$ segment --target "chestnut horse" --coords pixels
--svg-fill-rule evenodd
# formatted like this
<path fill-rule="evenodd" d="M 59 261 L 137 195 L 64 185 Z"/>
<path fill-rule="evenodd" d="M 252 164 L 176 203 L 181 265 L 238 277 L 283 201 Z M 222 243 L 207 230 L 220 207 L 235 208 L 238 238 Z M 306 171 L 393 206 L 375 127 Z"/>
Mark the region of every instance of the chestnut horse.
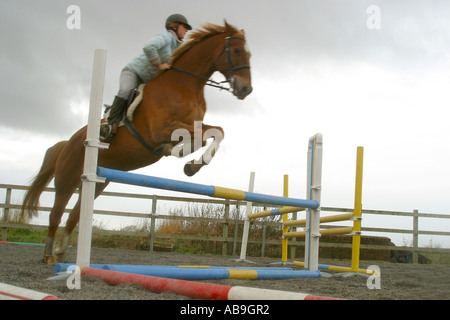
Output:
<path fill-rule="evenodd" d="M 189 150 L 193 152 L 205 145 L 204 133 L 211 129 L 222 134 L 220 139 L 215 139 L 204 155 L 208 154 L 208 159 L 188 162 L 185 167 L 185 173 L 190 176 L 194 174 L 211 159 L 224 133 L 221 127 L 202 124 L 202 134 L 195 134 L 194 122 L 203 120 L 206 110 L 204 95 L 204 87 L 211 75 L 216 71 L 222 73 L 230 84 L 233 94 L 239 99 L 243 99 L 252 92 L 249 60 L 250 56 L 243 31 L 225 22 L 225 26 L 207 24 L 201 30 L 192 31 L 189 36 L 190 40 L 181 46 L 174 52 L 171 63 L 172 68 L 155 77 L 145 85 L 143 99 L 134 115 L 133 124 L 145 142 L 139 141 L 124 127 L 120 127 L 112 140 L 108 149 L 99 151 L 98 166 L 126 171 L 133 170 L 153 164 L 165 156 L 172 155 L 172 150 L 181 141 L 173 141 L 172 134 L 175 130 L 180 129 L 190 133 L 191 140 Z M 81 187 L 85 148 L 83 144 L 86 138 L 87 127 L 83 127 L 67 141 L 62 141 L 47 150 L 40 170 L 34 179 L 26 194 L 22 208 L 22 215 L 36 214 L 40 196 L 43 190 L 54 177 L 55 192 L 54 204 L 50 214 L 48 232 L 44 254 L 45 261 L 50 265 L 63 257 L 67 247 L 69 236 L 79 221 L 80 209 L 80 198 L 71 211 L 61 240 L 54 250 L 55 236 L 66 206 L 76 189 Z M 97 183 L 96 190 L 96 197 L 103 191 L 107 184 Z M 184 147 L 181 155 L 179 151 L 175 156 L 186 156 Z"/>

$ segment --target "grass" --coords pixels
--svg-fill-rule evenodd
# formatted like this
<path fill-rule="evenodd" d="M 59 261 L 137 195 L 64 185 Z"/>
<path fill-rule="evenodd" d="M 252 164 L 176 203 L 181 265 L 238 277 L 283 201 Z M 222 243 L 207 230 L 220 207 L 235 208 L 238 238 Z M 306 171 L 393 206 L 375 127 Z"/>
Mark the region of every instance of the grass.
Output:
<path fill-rule="evenodd" d="M 192 221 L 186 221 L 180 220 L 165 220 L 156 228 L 156 233 L 168 235 L 180 235 L 219 238 L 223 237 L 223 224 L 219 222 L 204 221 L 200 220 Z M 199 204 L 187 204 L 177 209 L 172 209 L 169 214 L 170 216 L 215 219 L 223 219 L 225 210 L 224 205 Z M 185 253 L 197 253 L 202 254 L 206 253 L 215 254 L 222 254 L 222 241 L 212 241 L 199 240 L 171 239 L 174 245 L 174 251 Z M 231 221 L 228 225 L 228 237 L 234 238 L 235 228 L 235 220 L 238 213 L 236 210 L 230 210 L 230 219 Z M 281 232 L 281 228 L 269 226 L 266 229 L 266 239 L 278 239 Z M 253 238 L 262 238 L 262 229 L 261 225 L 251 224 L 251 228 L 250 233 Z M 261 249 L 261 245 L 248 245 L 255 248 L 248 248 L 249 255 L 260 255 Z M 243 226 L 239 224 L 238 234 L 241 235 Z M 231 255 L 232 245 L 228 244 L 228 249 Z M 240 212 L 238 219 L 243 221 L 243 216 Z"/>
<path fill-rule="evenodd" d="M 43 230 L 25 229 L 13 228 L 15 229 L 8 229 L 8 241 L 13 242 L 31 243 L 35 243 L 39 244 L 44 243 L 47 236 L 47 230 Z"/>
<path fill-rule="evenodd" d="M 421 254 L 427 258 L 431 261 L 431 264 L 450 264 L 450 255 L 448 254 L 442 253 L 438 253 L 422 252 Z M 430 238 L 428 245 L 424 246 L 424 248 L 437 249 L 443 248 L 441 243 L 437 243 L 431 239 Z M 413 247 L 413 242 L 414 241 L 403 238 L 402 245 L 406 247 Z"/>
<path fill-rule="evenodd" d="M 432 264 L 450 264 L 450 255 L 441 253 L 424 253 L 423 255 L 430 259 Z M 429 244 L 425 247 L 430 248 L 442 248 L 442 246 L 440 243 L 436 243 L 431 239 L 430 238 Z"/>

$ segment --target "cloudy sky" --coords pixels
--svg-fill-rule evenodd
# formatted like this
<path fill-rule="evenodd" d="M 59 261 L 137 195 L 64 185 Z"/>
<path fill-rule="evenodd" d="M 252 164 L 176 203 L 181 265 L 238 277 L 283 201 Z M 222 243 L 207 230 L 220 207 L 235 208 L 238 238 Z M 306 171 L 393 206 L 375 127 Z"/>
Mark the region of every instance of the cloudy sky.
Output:
<path fill-rule="evenodd" d="M 37 173 L 46 149 L 58 141 L 66 139 L 87 122 L 89 95 L 94 50 L 100 48 L 108 50 L 104 103 L 111 103 L 117 91 L 120 71 L 127 62 L 141 51 L 144 44 L 163 29 L 165 17 L 177 12 L 185 14 L 195 29 L 207 22 L 223 24 L 223 19 L 245 30 L 250 48 L 254 91 L 245 101 L 239 101 L 228 93 L 209 88 L 205 91 L 209 109 L 204 123 L 223 126 L 227 136 L 211 165 L 192 178 L 184 177 L 182 171 L 185 160 L 167 158 L 138 172 L 147 174 L 246 190 L 250 171 L 256 171 L 256 192 L 281 195 L 283 174 L 290 174 L 290 196 L 305 198 L 306 152 L 309 137 L 320 131 L 324 137 L 323 206 L 353 207 L 356 146 L 365 146 L 363 207 L 369 209 L 450 213 L 450 132 L 448 121 L 450 74 L 450 1 L 311 0 L 305 1 L 282 0 L 174 1 L 138 0 L 70 0 L 0 0 L 0 142 L 0 184 L 26 184 Z M 77 5 L 80 9 L 80 29 L 69 29 L 67 7 Z M 423 228 L 449 231 L 450 224 L 442 221 L 437 226 Z M 407 218 L 404 227 L 409 228 L 413 223 Z"/>

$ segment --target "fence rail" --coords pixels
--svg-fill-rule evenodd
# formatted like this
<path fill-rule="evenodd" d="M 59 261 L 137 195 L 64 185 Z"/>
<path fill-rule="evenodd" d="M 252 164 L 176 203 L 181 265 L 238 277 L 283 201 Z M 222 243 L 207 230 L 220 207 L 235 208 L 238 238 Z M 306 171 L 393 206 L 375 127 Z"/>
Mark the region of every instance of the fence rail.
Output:
<path fill-rule="evenodd" d="M 101 197 L 109 197 L 135 199 L 147 199 L 152 201 L 151 212 L 145 213 L 104 210 L 94 210 L 94 215 L 106 215 L 150 219 L 150 232 L 133 232 L 108 230 L 96 231 L 100 233 L 142 236 L 150 237 L 150 251 L 153 251 L 155 239 L 179 239 L 213 241 L 222 242 L 222 253 L 226 254 L 228 250 L 228 244 L 233 243 L 233 255 L 235 255 L 237 243 L 242 242 L 237 228 L 245 222 L 236 214 L 234 219 L 230 217 L 230 207 L 234 205 L 237 209 L 247 203 L 244 201 L 224 200 L 150 195 L 118 192 L 104 192 Z M 418 262 L 418 253 L 428 252 L 450 254 L 450 249 L 419 247 L 419 235 L 450 236 L 450 232 L 419 230 L 419 218 L 450 219 L 450 214 L 421 213 L 417 210 L 410 212 L 372 210 L 362 209 L 363 215 L 379 215 L 411 217 L 413 228 L 409 229 L 377 228 L 363 225 L 362 230 L 363 234 L 372 233 L 376 235 L 381 233 L 396 234 L 394 233 L 412 234 L 412 247 L 398 246 L 394 250 L 407 250 L 413 252 L 414 262 Z M 159 213 L 157 209 L 157 201 L 168 201 L 225 205 L 223 218 L 207 218 L 183 216 L 173 216 Z M 170 234 L 155 233 L 156 221 L 175 220 L 210 222 L 222 224 L 222 236 L 209 236 Z M 0 206 L 3 210 L 3 217 L 0 221 L 0 227 L 2 231 L 2 240 L 6 240 L 8 228 L 30 228 L 39 229 L 48 227 L 36 225 L 24 225 L 7 222 L 11 210 L 19 210 L 22 205 L 11 203 L 13 191 L 26 191 L 28 186 L 0 184 L 0 190 L 5 190 L 5 197 Z M 281 240 L 269 240 L 264 238 L 262 239 L 249 239 L 249 243 L 261 243 L 263 256 L 265 244 L 281 244 Z M 336 212 L 345 213 L 353 212 L 353 209 L 349 208 L 322 207 L 322 212 Z M 282 227 L 282 222 L 260 221 L 251 221 L 252 224 L 258 224 L 264 227 L 269 226 Z M 370 245 L 362 244 L 361 249 L 381 249 L 392 250 L 393 246 Z M 351 247 L 351 244 L 321 242 L 320 247 Z M 229 226 L 235 224 L 234 237 L 229 237 Z M 51 212 L 51 207 L 39 207 L 37 211 Z M 289 243 L 295 246 L 304 244 L 303 241 L 294 240 Z M 44 192 L 54 193 L 55 188 L 46 188 Z M 321 225 L 321 228 L 334 228 L 343 226 L 335 226 Z M 253 207 L 265 207 L 262 203 Z M 69 212 L 70 208 L 64 211 Z"/>

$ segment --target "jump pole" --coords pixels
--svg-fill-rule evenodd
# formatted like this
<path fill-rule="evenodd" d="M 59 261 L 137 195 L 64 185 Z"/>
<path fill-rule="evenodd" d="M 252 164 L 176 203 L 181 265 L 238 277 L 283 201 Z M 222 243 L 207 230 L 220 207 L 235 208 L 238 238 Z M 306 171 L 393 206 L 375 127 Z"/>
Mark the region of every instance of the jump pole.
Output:
<path fill-rule="evenodd" d="M 106 182 L 113 182 L 166 190 L 208 196 L 214 198 L 218 198 L 251 202 L 264 203 L 274 205 L 283 205 L 310 208 L 316 208 L 320 206 L 319 202 L 315 200 L 292 198 L 288 198 L 251 192 L 210 185 L 207 185 L 176 180 L 138 174 L 100 167 L 97 167 L 97 176 L 106 178 Z"/>
<path fill-rule="evenodd" d="M 277 209 L 268 210 L 260 212 L 250 214 L 249 217 L 251 219 L 277 215 L 284 215 L 284 214 L 297 212 L 306 210 L 305 209 L 305 208 L 298 207 L 284 206 L 284 207 Z M 289 223 L 289 220 L 288 222 L 285 223 Z"/>
<path fill-rule="evenodd" d="M 323 140 L 322 134 L 318 133 L 309 139 L 307 157 L 307 196 L 306 198 L 317 203 L 317 206 L 289 206 L 278 209 L 265 211 L 248 215 L 249 218 L 257 218 L 275 215 L 283 214 L 283 223 L 287 223 L 287 217 L 286 213 L 296 212 L 308 209 L 306 214 L 305 241 L 305 268 L 311 271 L 318 271 L 318 261 L 319 239 L 320 235 L 319 230 L 320 210 L 321 190 L 322 168 Z M 282 250 L 282 263 L 286 263 L 287 259 L 288 237 L 283 235 L 289 233 L 286 226 L 283 227 Z M 284 197 L 288 197 L 288 176 L 284 176 Z"/>
<path fill-rule="evenodd" d="M 318 133 L 309 139 L 307 158 L 307 200 L 321 202 L 322 165 L 323 143 L 323 139 L 322 134 Z M 305 268 L 311 271 L 318 271 L 318 265 L 319 243 L 320 206 L 313 208 L 309 208 L 306 213 L 305 260 Z"/>
<path fill-rule="evenodd" d="M 288 238 L 282 237 L 282 263 L 285 264 L 287 263 L 288 255 Z M 283 196 L 287 198 L 289 194 L 288 187 L 289 182 L 288 181 L 288 175 L 284 175 L 283 180 Z M 283 222 L 287 222 L 288 218 L 287 214 L 283 214 Z M 282 233 L 288 232 L 288 228 L 283 226 Z"/>
<path fill-rule="evenodd" d="M 0 283 L 0 300 L 60 300 L 60 299 L 50 294 L 20 287 L 4 283 Z"/>
<path fill-rule="evenodd" d="M 324 270 L 342 272 L 348 272 L 372 275 L 374 270 L 359 269 L 360 247 L 361 226 L 362 216 L 362 191 L 363 169 L 363 159 L 364 147 L 358 147 L 357 150 L 356 171 L 355 186 L 354 209 L 353 213 L 328 216 L 319 219 L 319 223 L 351 220 L 353 223 L 353 227 L 348 227 L 329 229 L 319 230 L 320 234 L 352 234 L 352 252 L 351 267 L 334 266 L 330 265 L 319 264 L 317 268 Z M 306 220 L 296 220 L 294 221 L 289 221 L 284 223 L 284 226 L 303 226 L 306 224 Z M 296 236 L 298 237 L 305 236 L 306 232 L 289 232 L 285 235 L 291 237 Z M 307 265 L 303 262 L 294 261 L 293 264 L 297 266 L 304 267 Z"/>
<path fill-rule="evenodd" d="M 238 261 L 244 261 L 251 262 L 247 260 L 246 259 L 246 255 L 248 240 L 250 223 L 249 216 L 251 214 L 252 206 L 252 202 L 247 202 L 246 207 L 244 225 L 242 238 L 241 247 L 240 257 Z M 255 176 L 255 172 L 251 172 L 250 176 L 248 192 L 253 192 L 254 190 Z"/>
<path fill-rule="evenodd" d="M 89 266 L 90 260 L 92 229 L 93 211 L 95 195 L 96 182 L 104 182 L 104 179 L 99 179 L 96 174 L 98 155 L 98 148 L 108 148 L 109 144 L 99 143 L 99 137 L 104 85 L 106 66 L 106 50 L 100 49 L 95 50 L 90 99 L 90 105 L 87 130 L 87 137 L 84 143 L 85 147 L 84 171 L 82 177 L 81 205 L 80 210 L 80 217 L 78 239 L 77 256 L 76 265 L 81 268 Z"/>
<path fill-rule="evenodd" d="M 307 278 L 320 278 L 322 274 L 318 271 L 296 270 L 288 268 L 273 268 L 269 267 L 263 268 L 218 267 L 202 266 L 163 266 L 129 265 L 91 264 L 90 268 L 137 274 L 156 277 L 184 280 L 221 280 L 230 279 L 243 280 L 280 279 Z M 61 264 L 54 269 L 59 272 L 69 269 L 70 264 Z"/>
<path fill-rule="evenodd" d="M 362 191 L 363 169 L 363 159 L 364 147 L 358 147 L 357 150 L 356 176 L 355 183 L 354 213 L 353 220 L 352 252 L 351 271 L 354 272 L 359 272 L 360 247 L 361 228 L 362 212 Z"/>
<path fill-rule="evenodd" d="M 257 288 L 236 286 L 228 286 L 224 285 L 198 282 L 185 280 L 171 279 L 141 275 L 86 267 L 82 271 L 82 275 L 89 275 L 99 278 L 112 285 L 116 285 L 124 283 L 137 283 L 149 290 L 156 293 L 167 291 L 177 294 L 187 296 L 196 299 L 229 300 L 335 300 L 335 298 L 316 296 L 298 292 L 292 292 Z"/>

